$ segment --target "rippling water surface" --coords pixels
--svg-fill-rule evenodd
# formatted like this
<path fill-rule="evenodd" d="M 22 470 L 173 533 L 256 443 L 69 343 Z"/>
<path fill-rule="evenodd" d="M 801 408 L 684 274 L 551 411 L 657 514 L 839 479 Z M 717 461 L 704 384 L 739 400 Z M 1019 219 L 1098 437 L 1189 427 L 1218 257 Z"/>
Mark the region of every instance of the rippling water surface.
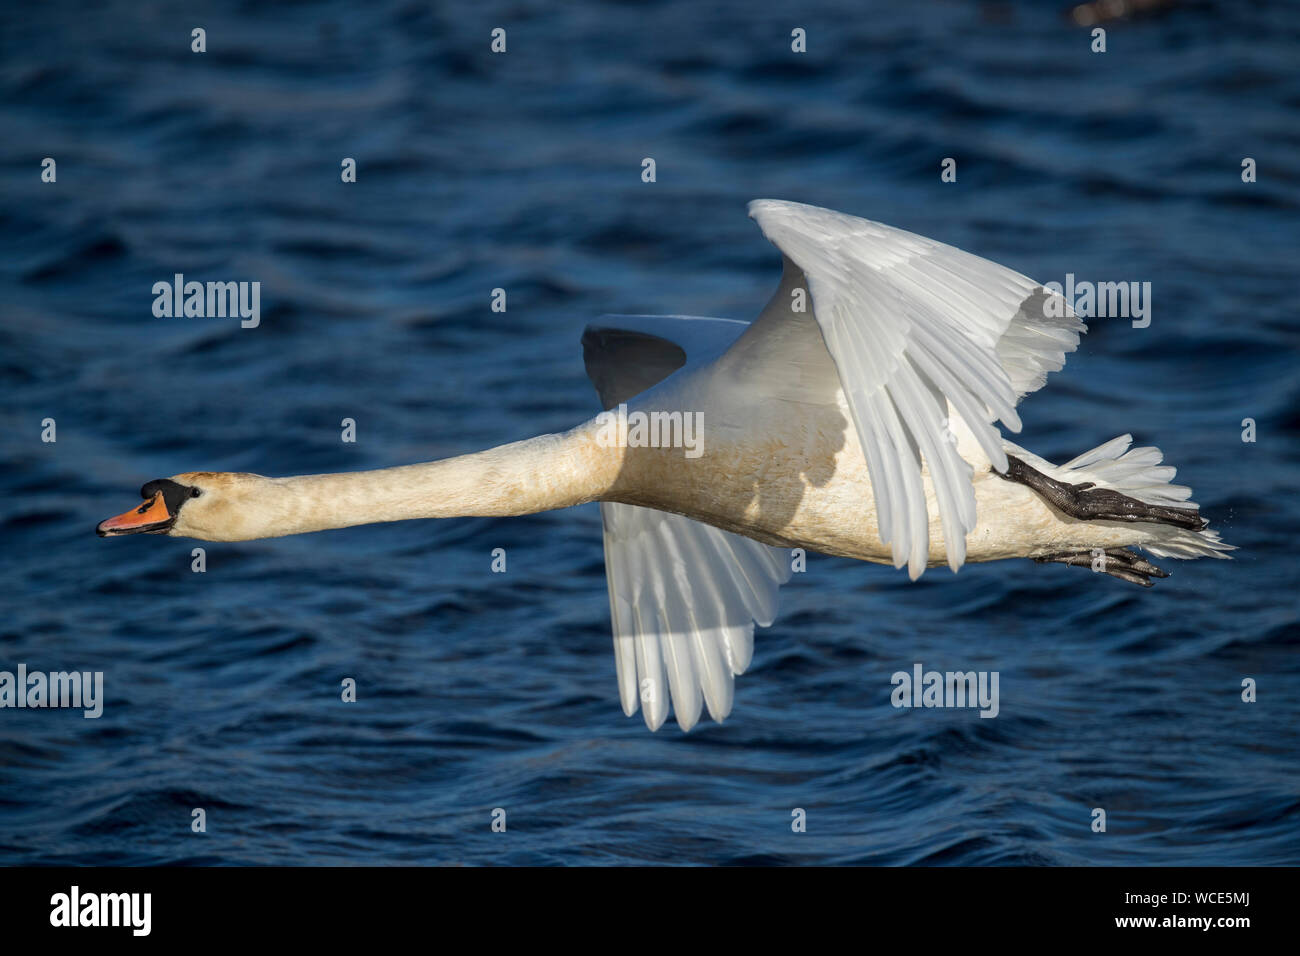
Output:
<path fill-rule="evenodd" d="M 105 713 L 0 710 L 0 863 L 627 863 L 1272 864 L 1300 862 L 1300 674 L 1295 564 L 1300 386 L 1294 292 L 1300 200 L 1300 7 L 1287 3 L 1187 3 L 1159 17 L 1111 25 L 1104 56 L 1054 3 L 670 3 L 645 4 L 425 3 L 238 4 L 197 16 L 186 3 L 30 4 L 0 30 L 0 436 L 5 464 L 0 489 L 0 668 L 103 670 Z M 1151 327 L 1099 319 L 1064 372 L 1024 405 L 1022 443 L 1059 462 L 1126 431 L 1160 447 L 1237 553 L 1235 561 L 1180 563 L 1150 592 L 1071 568 L 1009 561 L 929 573 L 916 585 L 892 569 L 815 556 L 786 590 L 726 724 L 652 733 L 618 708 L 596 507 L 515 519 L 414 522 L 207 548 L 207 573 L 190 573 L 190 541 L 149 536 L 98 541 L 93 523 L 125 508 L 146 479 L 199 468 L 281 474 L 373 468 L 446 456 L 573 425 L 596 409 L 577 343 L 582 324 L 607 310 L 754 316 L 776 284 L 780 259 L 745 216 L 745 201 L 762 195 L 827 205 L 939 238 L 1038 277 L 1152 282 Z M 889 676 L 912 665 L 1001 672 L 1001 714 L 891 708 Z M 262 282 L 262 326 L 243 331 L 233 319 L 154 319 L 150 286 L 174 275 Z M 492 27 L 508 28 L 508 54 L 488 52 Z M 359 160 L 357 184 L 338 182 L 343 156 Z M 38 181 L 42 157 L 58 159 L 57 185 Z M 958 183 L 939 182 L 939 160 L 957 158 Z M 792 27 L 808 30 L 808 54 L 789 52 Z M 359 702 L 340 704 L 339 681 L 358 680 Z M 508 834 L 488 831 L 493 807 L 507 808 Z M 509 289 L 508 313 L 488 311 L 494 287 Z M 192 27 L 207 29 L 208 53 L 189 52 Z M 508 551 L 508 574 L 489 573 L 490 551 Z M 792 807 L 807 809 L 808 833 L 790 833 Z M 1239 702 L 1242 678 L 1258 681 L 1258 703 Z M 358 421 L 358 443 L 339 442 L 343 417 Z M 190 833 L 192 808 L 207 809 L 208 833 Z M 1241 183 L 1242 157 L 1258 161 L 1259 182 Z M 1090 832 L 1091 808 L 1107 809 L 1108 832 Z M 658 183 L 639 181 L 645 156 L 658 161 Z M 45 417 L 57 420 L 57 443 L 38 440 Z M 1257 422 L 1258 442 L 1242 443 L 1242 419 Z"/>

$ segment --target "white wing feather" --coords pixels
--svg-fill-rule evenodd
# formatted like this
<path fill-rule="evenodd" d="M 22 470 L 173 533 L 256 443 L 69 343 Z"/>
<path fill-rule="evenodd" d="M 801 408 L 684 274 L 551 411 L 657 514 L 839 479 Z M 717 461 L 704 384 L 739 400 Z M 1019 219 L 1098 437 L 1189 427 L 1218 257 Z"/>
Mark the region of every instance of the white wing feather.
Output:
<path fill-rule="evenodd" d="M 812 301 L 813 312 L 837 371 L 868 463 L 882 540 L 891 545 L 896 568 L 906 564 L 913 580 L 925 570 L 929 545 L 929 523 L 923 467 L 929 477 L 937 505 L 950 566 L 955 570 L 965 561 L 965 537 L 977 523 L 971 465 L 959 455 L 948 418 L 950 405 L 965 423 L 992 464 L 1001 472 L 1008 465 L 994 420 L 999 419 L 1013 432 L 1021 429 L 1015 406 L 1024 394 L 1041 386 L 1047 372 L 1062 367 L 1065 353 L 1074 349 L 1083 326 L 1062 301 L 1053 303 L 1057 317 L 1043 307 L 1051 295 L 1033 281 L 1002 266 L 914 234 L 822 208 L 773 200 L 756 200 L 749 205 L 750 215 L 786 258 L 786 269 L 799 271 Z M 774 299 L 763 314 L 791 309 L 791 302 Z"/>
<path fill-rule="evenodd" d="M 630 505 L 604 502 L 600 505 L 604 528 L 605 556 L 620 697 L 625 714 L 631 716 L 640 704 L 647 727 L 656 731 L 666 719 L 670 698 L 679 727 L 688 731 L 700 717 L 702 703 L 719 723 L 731 712 L 734 676 L 744 672 L 753 657 L 753 625 L 770 626 L 776 614 L 778 588 L 791 576 L 789 553 L 678 515 Z"/>

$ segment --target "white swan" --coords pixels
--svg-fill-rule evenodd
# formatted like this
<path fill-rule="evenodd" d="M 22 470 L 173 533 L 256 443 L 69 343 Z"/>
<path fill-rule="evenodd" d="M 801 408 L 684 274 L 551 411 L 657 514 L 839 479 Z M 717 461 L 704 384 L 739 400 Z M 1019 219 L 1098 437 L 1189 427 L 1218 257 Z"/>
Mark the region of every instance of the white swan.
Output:
<path fill-rule="evenodd" d="M 733 707 L 733 678 L 751 662 L 754 623 L 769 626 L 776 613 L 776 590 L 790 575 L 789 547 L 907 567 L 913 580 L 928 566 L 1021 557 L 1081 564 L 1145 586 L 1165 573 L 1127 549 L 1136 546 L 1162 558 L 1224 557 L 1229 547 L 1208 529 L 1156 448 L 1132 448 L 1126 434 L 1057 467 L 1003 439 L 995 423 L 1020 431 L 1015 406 L 1074 350 L 1083 326 L 1061 300 L 1020 274 L 951 247 L 867 220 L 797 203 L 759 199 L 749 213 L 785 257 L 781 285 L 756 321 L 652 316 L 606 317 L 583 334 L 586 367 L 607 409 L 626 403 L 627 421 L 654 412 L 660 425 L 702 415 L 702 448 L 644 447 L 599 416 L 570 430 L 447 460 L 367 472 L 279 478 L 234 473 L 190 472 L 144 485 L 142 506 L 99 524 L 100 536 L 145 532 L 220 541 L 246 540 L 409 518 L 518 515 L 600 500 L 619 689 L 625 714 L 641 709 L 652 731 L 664 722 L 671 702 L 681 729 L 692 727 L 704 707 L 719 722 Z"/>

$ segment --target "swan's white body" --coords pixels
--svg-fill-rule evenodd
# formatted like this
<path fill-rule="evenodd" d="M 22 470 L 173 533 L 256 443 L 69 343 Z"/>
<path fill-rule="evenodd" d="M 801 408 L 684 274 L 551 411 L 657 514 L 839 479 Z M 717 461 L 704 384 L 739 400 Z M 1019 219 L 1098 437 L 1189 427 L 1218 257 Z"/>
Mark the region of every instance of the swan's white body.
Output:
<path fill-rule="evenodd" d="M 647 316 L 605 317 L 584 335 L 588 370 L 607 408 L 625 402 L 629 416 L 652 412 L 702 415 L 703 454 L 689 458 L 681 447 L 632 447 L 607 440 L 610 430 L 599 417 L 570 430 L 454 459 L 371 472 L 278 479 L 249 475 L 190 473 L 172 479 L 203 494 L 173 515 L 167 534 L 233 541 L 407 518 L 519 514 L 601 501 L 620 697 L 626 714 L 640 707 L 651 730 L 664 723 L 671 700 L 679 725 L 689 730 L 705 707 L 719 721 L 732 709 L 733 679 L 750 663 L 754 625 L 773 622 L 777 589 L 790 575 L 789 547 L 907 567 L 915 579 L 927 566 L 1139 546 L 1160 557 L 1225 556 L 1217 534 L 1148 522 L 1078 521 L 1055 510 L 1029 487 L 1002 479 L 1008 452 L 1055 479 L 1113 489 L 1144 502 L 1194 507 L 1155 448 L 1131 449 L 1124 435 L 1058 468 L 1004 440 L 993 421 L 1020 430 L 1014 407 L 1074 350 L 1083 324 L 1035 283 L 994 263 L 899 230 L 814 207 L 766 200 L 751 204 L 751 215 L 786 257 L 782 284 L 757 321 Z"/>

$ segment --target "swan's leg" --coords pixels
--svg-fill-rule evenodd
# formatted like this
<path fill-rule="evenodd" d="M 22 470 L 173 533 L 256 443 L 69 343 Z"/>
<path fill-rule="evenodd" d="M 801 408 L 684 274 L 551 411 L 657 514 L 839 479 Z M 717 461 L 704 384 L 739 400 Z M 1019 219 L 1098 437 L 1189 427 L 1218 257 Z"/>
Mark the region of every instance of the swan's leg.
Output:
<path fill-rule="evenodd" d="M 1000 477 L 1028 486 L 1054 507 L 1069 516 L 1081 520 L 1097 520 L 1164 523 L 1198 532 L 1209 524 L 1196 509 L 1156 505 L 1141 501 L 1110 489 L 1095 487 L 1092 482 L 1073 484 L 1057 480 L 1034 469 L 1015 457 L 1008 454 L 1008 470 Z"/>
<path fill-rule="evenodd" d="M 1125 549 L 1096 549 L 1092 551 L 1071 552 L 1034 558 L 1037 563 L 1062 563 L 1067 565 L 1088 567 L 1144 587 L 1152 587 L 1151 577 L 1164 578 L 1170 574 L 1147 561 L 1135 552 Z"/>

